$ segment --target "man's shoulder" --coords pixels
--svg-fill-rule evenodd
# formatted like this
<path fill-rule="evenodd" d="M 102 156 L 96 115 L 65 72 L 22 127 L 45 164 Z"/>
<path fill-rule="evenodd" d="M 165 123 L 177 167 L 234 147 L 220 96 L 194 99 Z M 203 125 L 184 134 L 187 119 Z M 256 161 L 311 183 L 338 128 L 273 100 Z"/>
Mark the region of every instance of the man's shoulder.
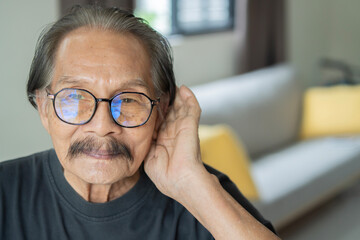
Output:
<path fill-rule="evenodd" d="M 25 156 L 17 158 L 7 160 L 0 162 L 0 166 L 3 167 L 13 167 L 11 166 L 26 164 L 30 162 L 36 161 L 40 161 L 44 159 L 48 158 L 49 154 L 53 151 L 55 150 L 51 149 L 48 149 L 50 150 L 47 150 L 35 153 Z"/>
<path fill-rule="evenodd" d="M 51 149 L 49 150 L 48 150 L 36 153 L 26 156 L 18 158 L 8 160 L 1 162 L 0 163 L 0 178 L 2 178 L 2 180 L 8 180 L 15 177 L 28 173 L 35 172 L 39 171 L 43 165 L 44 161 L 45 161 L 50 158 L 49 157 L 51 152 L 55 150 Z"/>

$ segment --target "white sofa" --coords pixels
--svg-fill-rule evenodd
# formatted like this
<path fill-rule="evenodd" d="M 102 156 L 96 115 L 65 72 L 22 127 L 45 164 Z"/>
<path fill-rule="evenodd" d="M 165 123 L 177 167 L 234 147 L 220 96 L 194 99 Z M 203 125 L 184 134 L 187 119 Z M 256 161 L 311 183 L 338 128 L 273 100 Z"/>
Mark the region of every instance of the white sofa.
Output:
<path fill-rule="evenodd" d="M 232 127 L 245 146 L 251 158 L 251 173 L 261 199 L 253 202 L 260 212 L 278 228 L 282 227 L 290 221 L 307 211 L 342 189 L 348 183 L 358 177 L 360 172 L 360 136 L 344 137 L 328 137 L 299 141 L 298 136 L 301 118 L 302 106 L 302 92 L 301 85 L 296 77 L 294 69 L 289 65 L 284 64 L 225 79 L 214 82 L 192 87 L 202 109 L 201 124 L 227 124 Z"/>

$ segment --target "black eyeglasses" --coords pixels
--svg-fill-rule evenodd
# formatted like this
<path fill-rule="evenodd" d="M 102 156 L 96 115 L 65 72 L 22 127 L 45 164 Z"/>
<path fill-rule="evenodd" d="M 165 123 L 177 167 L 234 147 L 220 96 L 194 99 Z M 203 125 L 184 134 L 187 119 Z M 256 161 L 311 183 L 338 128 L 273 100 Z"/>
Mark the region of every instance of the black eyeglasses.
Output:
<path fill-rule="evenodd" d="M 86 90 L 73 88 L 64 88 L 56 93 L 47 95 L 53 102 L 53 107 L 58 118 L 63 122 L 74 125 L 82 125 L 89 122 L 95 114 L 98 102 L 109 102 L 109 109 L 112 117 L 115 122 L 122 127 L 131 128 L 137 127 L 145 124 L 150 117 L 153 107 L 159 103 L 160 99 L 153 100 L 143 93 L 137 92 L 121 92 L 109 99 L 101 98 L 96 98 L 93 94 Z"/>

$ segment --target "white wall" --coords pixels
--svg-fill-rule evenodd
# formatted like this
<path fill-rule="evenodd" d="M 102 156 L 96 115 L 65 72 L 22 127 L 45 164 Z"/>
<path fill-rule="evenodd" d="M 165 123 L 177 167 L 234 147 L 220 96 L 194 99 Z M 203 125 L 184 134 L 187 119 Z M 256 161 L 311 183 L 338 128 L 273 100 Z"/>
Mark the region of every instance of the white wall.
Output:
<path fill-rule="evenodd" d="M 15 157 L 21 156 L 45 149 L 51 146 L 50 139 L 41 124 L 36 112 L 26 100 L 26 82 L 37 39 L 44 25 L 55 20 L 57 16 L 57 0 L 0 0 L 0 79 L 1 83 L 0 94 L 0 161 Z"/>
<path fill-rule="evenodd" d="M 186 37 L 181 39 L 174 44 L 173 43 L 174 61 L 174 69 L 178 86 L 179 85 L 184 84 L 190 86 L 212 81 L 226 77 L 230 77 L 236 73 L 236 65 L 235 61 L 236 57 L 236 51 L 234 51 L 236 45 L 234 32 L 230 31 L 216 34 L 208 34 L 197 36 Z"/>
<path fill-rule="evenodd" d="M 356 0 L 287 0 L 288 32 L 289 61 L 296 67 L 300 74 L 304 87 L 308 86 L 315 85 L 320 83 L 320 76 L 318 70 L 318 63 L 321 58 L 326 57 L 344 61 L 352 65 L 360 66 L 360 16 L 359 12 L 360 6 L 360 1 Z"/>
<path fill-rule="evenodd" d="M 331 39 L 329 56 L 345 61 L 360 67 L 360 1 L 358 0 L 332 0 L 332 8 L 331 23 L 332 31 L 330 31 L 330 35 L 329 39 Z"/>
<path fill-rule="evenodd" d="M 288 37 L 288 52 L 289 60 L 296 68 L 302 81 L 304 86 L 312 85 L 316 80 L 315 78 L 316 74 L 316 67 L 320 58 L 326 55 L 329 50 L 330 41 L 329 40 L 329 33 L 331 26 L 330 22 L 331 20 L 331 0 L 289 0 L 287 1 Z"/>

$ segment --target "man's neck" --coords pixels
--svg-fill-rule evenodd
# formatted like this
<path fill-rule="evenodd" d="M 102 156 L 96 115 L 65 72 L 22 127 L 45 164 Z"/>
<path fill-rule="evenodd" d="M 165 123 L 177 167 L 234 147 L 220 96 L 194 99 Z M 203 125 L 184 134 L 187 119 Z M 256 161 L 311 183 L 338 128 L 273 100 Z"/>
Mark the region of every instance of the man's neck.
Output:
<path fill-rule="evenodd" d="M 132 176 L 120 180 L 120 181 L 110 184 L 94 184 L 86 182 L 69 172 L 65 170 L 64 175 L 68 182 L 77 193 L 88 202 L 99 203 L 104 203 L 113 200 L 122 196 L 135 186 L 140 177 L 140 172 L 138 171 Z"/>

